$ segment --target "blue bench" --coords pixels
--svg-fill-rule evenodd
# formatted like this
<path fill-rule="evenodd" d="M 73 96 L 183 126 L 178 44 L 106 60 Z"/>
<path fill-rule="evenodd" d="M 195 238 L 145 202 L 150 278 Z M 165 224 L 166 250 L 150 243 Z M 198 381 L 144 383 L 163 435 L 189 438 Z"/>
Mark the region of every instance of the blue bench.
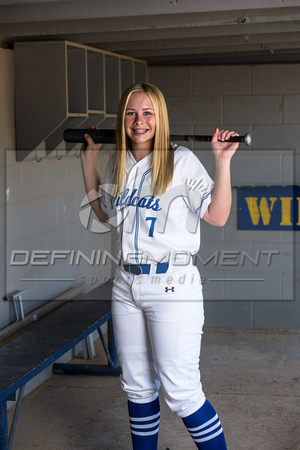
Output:
<path fill-rule="evenodd" d="M 110 281 L 92 291 L 88 294 L 68 303 L 46 316 L 33 323 L 0 345 L 0 450 L 7 450 L 11 448 L 26 383 L 32 379 L 52 364 L 55 372 L 62 373 L 105 375 L 111 374 L 116 375 L 121 373 L 118 363 L 118 359 L 115 347 L 111 315 L 111 294 L 112 282 Z M 89 364 L 54 364 L 56 360 L 70 350 L 97 329 L 109 361 L 107 365 Z M 13 422 L 9 432 L 7 417 L 7 401 L 11 400 L 15 401 L 17 389 L 19 392 Z M 107 322 L 108 328 L 107 344 L 100 327 Z"/>

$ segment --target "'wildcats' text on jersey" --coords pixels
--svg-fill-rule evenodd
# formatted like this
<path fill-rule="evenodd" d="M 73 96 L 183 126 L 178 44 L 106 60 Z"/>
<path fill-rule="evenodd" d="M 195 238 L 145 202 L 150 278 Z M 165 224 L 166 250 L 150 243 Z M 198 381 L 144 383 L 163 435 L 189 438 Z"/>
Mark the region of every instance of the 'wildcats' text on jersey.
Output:
<path fill-rule="evenodd" d="M 159 211 L 162 209 L 159 205 L 160 199 L 153 196 L 149 198 L 145 197 L 141 197 L 137 194 L 138 190 L 136 187 L 131 193 L 130 189 L 126 188 L 119 196 L 112 197 L 111 202 L 111 208 L 116 207 L 134 206 L 135 207 L 150 209 L 154 211 Z"/>

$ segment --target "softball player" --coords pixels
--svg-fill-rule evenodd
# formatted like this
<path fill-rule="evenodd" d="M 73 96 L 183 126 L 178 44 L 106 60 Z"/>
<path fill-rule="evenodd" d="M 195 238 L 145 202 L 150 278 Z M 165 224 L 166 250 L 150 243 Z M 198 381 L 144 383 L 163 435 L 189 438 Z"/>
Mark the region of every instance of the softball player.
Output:
<path fill-rule="evenodd" d="M 100 221 L 109 221 L 117 230 L 117 250 L 120 257 L 120 264 L 116 269 L 113 288 L 112 309 L 117 350 L 122 371 L 121 384 L 127 395 L 133 450 L 157 449 L 160 412 L 158 393 L 160 388 L 169 408 L 182 419 L 199 449 L 226 449 L 224 434 L 217 414 L 203 393 L 199 369 L 199 357 L 204 319 L 202 289 L 199 272 L 192 262 L 192 257 L 200 248 L 200 218 L 204 219 L 213 225 L 223 226 L 228 218 L 231 204 L 230 161 L 239 144 L 226 142 L 229 137 L 237 133 L 216 129 L 211 144 L 217 165 L 214 183 L 198 159 L 189 149 L 170 144 L 168 116 L 164 97 L 156 87 L 149 84 L 136 84 L 126 90 L 120 101 L 117 123 L 117 150 L 109 162 L 105 176 L 101 179 L 94 160 L 101 145 L 95 145 L 89 135 L 85 136 L 87 143 L 81 147 L 81 160 L 86 192 L 99 189 L 101 195 L 100 202 L 93 202 L 92 206 Z"/>

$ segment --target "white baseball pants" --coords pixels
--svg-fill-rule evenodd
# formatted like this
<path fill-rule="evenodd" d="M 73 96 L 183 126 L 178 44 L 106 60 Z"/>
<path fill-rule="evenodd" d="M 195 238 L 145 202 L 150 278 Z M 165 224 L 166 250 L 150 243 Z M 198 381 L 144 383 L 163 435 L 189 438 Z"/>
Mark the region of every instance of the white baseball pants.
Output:
<path fill-rule="evenodd" d="M 204 319 L 202 289 L 199 272 L 195 266 L 191 265 L 181 271 L 173 271 L 158 275 L 135 275 L 124 271 L 121 267 L 117 268 L 113 285 L 112 308 L 115 338 L 120 363 L 122 370 L 121 385 L 130 401 L 138 403 L 148 403 L 157 398 L 160 386 L 166 402 L 172 411 L 180 417 L 186 417 L 198 410 L 206 402 L 200 379 L 199 362 L 202 331 Z"/>

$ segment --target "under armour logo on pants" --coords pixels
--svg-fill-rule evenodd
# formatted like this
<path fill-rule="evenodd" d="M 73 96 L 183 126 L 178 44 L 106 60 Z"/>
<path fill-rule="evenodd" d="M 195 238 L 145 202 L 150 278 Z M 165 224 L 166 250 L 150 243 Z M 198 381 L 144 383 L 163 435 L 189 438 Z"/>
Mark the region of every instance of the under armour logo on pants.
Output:
<path fill-rule="evenodd" d="M 172 288 L 165 287 L 165 291 L 167 294 L 168 291 L 175 292 L 175 287 L 170 287 Z"/>

